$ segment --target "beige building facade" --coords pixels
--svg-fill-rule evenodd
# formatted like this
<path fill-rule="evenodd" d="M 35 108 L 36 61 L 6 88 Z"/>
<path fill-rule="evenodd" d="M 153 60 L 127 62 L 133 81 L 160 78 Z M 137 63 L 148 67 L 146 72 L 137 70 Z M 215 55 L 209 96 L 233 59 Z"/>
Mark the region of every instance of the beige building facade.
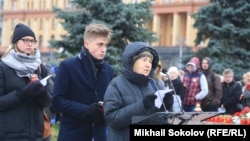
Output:
<path fill-rule="evenodd" d="M 162 46 L 160 47 L 169 46 L 181 46 L 179 45 L 192 47 L 195 49 L 196 47 L 194 43 L 194 41 L 196 37 L 196 31 L 192 26 L 194 22 L 194 18 L 191 18 L 191 14 L 193 14 L 198 11 L 201 7 L 206 6 L 209 4 L 209 0 L 152 0 L 152 5 L 153 17 L 151 21 L 149 21 L 148 26 L 149 29 L 157 34 L 158 41 L 152 44 L 154 46 Z M 144 1 L 142 0 L 122 0 L 126 3 L 134 3 Z"/>
<path fill-rule="evenodd" d="M 55 6 L 61 8 L 67 9 L 70 5 L 68 1 L 69 0 L 4 0 L 4 5 L 2 15 L 2 34 L 0 51 L 4 51 L 9 45 L 11 43 L 12 33 L 16 24 L 20 22 L 26 24 L 32 28 L 34 32 L 35 32 L 38 43 L 35 45 L 43 52 L 47 52 L 52 50 L 49 49 L 49 45 L 48 41 L 52 39 L 60 39 L 62 34 L 67 34 L 59 22 L 55 17 L 55 15 L 52 11 L 52 7 Z"/>
<path fill-rule="evenodd" d="M 61 35 L 67 34 L 52 11 L 52 7 L 55 6 L 67 10 L 74 8 L 72 4 L 71 6 L 70 0 L 4 0 L 4 4 L 2 14 L 2 32 L 0 50 L 1 52 L 5 51 L 11 42 L 12 34 L 14 28 L 17 23 L 22 22 L 28 25 L 35 31 L 38 42 L 36 45 L 42 52 L 47 52 L 51 51 L 50 46 L 48 41 L 52 39 L 61 39 Z M 195 47 L 194 42 L 196 35 L 196 30 L 191 26 L 194 22 L 190 15 L 198 11 L 200 7 L 205 6 L 209 4 L 209 0 L 152 0 L 153 7 L 152 8 L 153 14 L 153 18 L 148 22 L 148 26 L 149 30 L 154 31 L 157 35 L 159 41 L 152 43 L 153 46 L 160 46 L 162 47 L 173 46 L 171 47 L 183 45 L 191 47 Z M 142 0 L 123 0 L 124 3 L 134 3 L 144 1 Z"/>
<path fill-rule="evenodd" d="M 153 7 L 153 18 L 152 31 L 156 32 L 159 39 L 160 40 L 153 45 L 160 46 L 166 46 L 164 45 L 173 46 L 179 46 L 180 44 L 184 44 L 184 45 L 193 47 L 195 46 L 193 41 L 195 40 L 196 35 L 196 31 L 192 26 L 194 22 L 194 18 L 191 18 L 191 14 L 192 14 L 198 11 L 200 7 L 208 5 L 208 0 L 159 0 L 155 0 Z"/>

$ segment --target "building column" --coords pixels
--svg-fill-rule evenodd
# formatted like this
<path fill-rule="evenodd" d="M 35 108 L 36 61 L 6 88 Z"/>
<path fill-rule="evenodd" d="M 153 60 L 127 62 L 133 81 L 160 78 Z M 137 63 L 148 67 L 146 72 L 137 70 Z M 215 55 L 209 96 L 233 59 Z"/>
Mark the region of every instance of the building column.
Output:
<path fill-rule="evenodd" d="M 196 36 L 197 30 L 193 28 L 194 20 L 190 15 L 190 13 L 188 13 L 186 14 L 187 18 L 186 31 L 187 29 L 186 34 L 186 40 L 185 42 L 187 46 L 190 46 L 194 44 L 194 40 Z"/>
<path fill-rule="evenodd" d="M 170 45 L 175 46 L 178 44 L 177 41 L 180 33 L 179 29 L 180 31 L 180 15 L 178 13 L 174 13 L 173 16 L 173 24 L 172 33 L 173 37 L 172 40 L 172 44 Z"/>
<path fill-rule="evenodd" d="M 159 33 L 160 29 L 160 19 L 161 21 L 159 14 L 158 16 L 157 14 L 153 16 L 153 25 L 152 23 L 153 27 L 153 29 L 152 27 L 153 32 L 155 32 L 158 39 L 159 37 L 159 40 L 156 42 L 152 43 L 153 46 L 159 46 L 160 42 L 160 34 L 159 35 L 160 31 Z"/>

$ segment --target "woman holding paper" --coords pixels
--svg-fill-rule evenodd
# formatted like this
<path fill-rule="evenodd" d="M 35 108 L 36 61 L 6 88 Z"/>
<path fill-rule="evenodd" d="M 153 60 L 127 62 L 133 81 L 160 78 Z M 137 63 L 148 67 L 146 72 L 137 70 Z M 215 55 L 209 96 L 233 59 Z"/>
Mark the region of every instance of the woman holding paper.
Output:
<path fill-rule="evenodd" d="M 43 141 L 49 138 L 48 136 L 44 137 L 43 135 L 44 127 L 44 123 L 43 108 L 49 105 L 51 101 L 51 97 L 47 92 L 44 86 L 40 83 L 39 79 L 42 79 L 42 77 L 46 77 L 48 73 L 46 68 L 41 64 L 40 54 L 39 50 L 35 48 L 36 40 L 35 33 L 27 26 L 21 23 L 16 25 L 13 33 L 11 45 L 2 57 L 0 64 L 0 126 L 0 140 L 23 141 Z"/>
<path fill-rule="evenodd" d="M 137 116 L 148 116 L 157 112 L 161 110 L 155 106 L 156 94 L 158 93 L 154 85 L 156 84 L 152 78 L 154 74 L 154 69 L 158 66 L 159 57 L 156 51 L 146 43 L 142 42 L 133 42 L 127 45 L 123 53 L 122 60 L 122 66 L 123 66 L 121 74 L 112 80 L 109 85 L 106 91 L 104 98 L 104 116 L 106 120 L 108 127 L 108 141 L 129 141 L 130 137 L 129 132 L 129 127 L 132 122 L 132 117 Z M 170 108 L 172 105 L 173 99 L 172 95 L 167 95 L 163 98 L 165 103 L 166 108 Z"/>

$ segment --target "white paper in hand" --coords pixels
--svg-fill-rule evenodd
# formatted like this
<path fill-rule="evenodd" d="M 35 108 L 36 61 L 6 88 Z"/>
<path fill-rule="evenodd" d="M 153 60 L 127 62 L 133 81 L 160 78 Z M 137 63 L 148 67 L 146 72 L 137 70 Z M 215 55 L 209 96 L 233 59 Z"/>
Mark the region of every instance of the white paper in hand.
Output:
<path fill-rule="evenodd" d="M 163 99 L 166 93 L 170 92 L 174 89 L 166 89 L 162 90 L 158 90 L 154 93 L 157 97 L 155 101 L 155 106 L 159 108 L 161 107 Z"/>
<path fill-rule="evenodd" d="M 40 83 L 44 86 L 48 85 L 47 84 L 47 80 L 53 75 L 49 75 L 47 76 L 41 80 L 40 79 Z"/>
<path fill-rule="evenodd" d="M 225 109 L 220 107 L 218 108 L 218 112 L 223 113 L 225 113 Z"/>

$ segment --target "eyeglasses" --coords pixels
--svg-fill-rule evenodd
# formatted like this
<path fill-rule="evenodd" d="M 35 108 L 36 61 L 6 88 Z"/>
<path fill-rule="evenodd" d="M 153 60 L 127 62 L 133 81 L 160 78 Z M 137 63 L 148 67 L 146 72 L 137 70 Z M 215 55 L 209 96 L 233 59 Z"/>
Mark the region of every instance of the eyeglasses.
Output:
<path fill-rule="evenodd" d="M 26 44 L 30 44 L 30 42 L 33 46 L 34 45 L 38 42 L 36 40 L 24 39 L 19 39 L 21 40 Z"/>

